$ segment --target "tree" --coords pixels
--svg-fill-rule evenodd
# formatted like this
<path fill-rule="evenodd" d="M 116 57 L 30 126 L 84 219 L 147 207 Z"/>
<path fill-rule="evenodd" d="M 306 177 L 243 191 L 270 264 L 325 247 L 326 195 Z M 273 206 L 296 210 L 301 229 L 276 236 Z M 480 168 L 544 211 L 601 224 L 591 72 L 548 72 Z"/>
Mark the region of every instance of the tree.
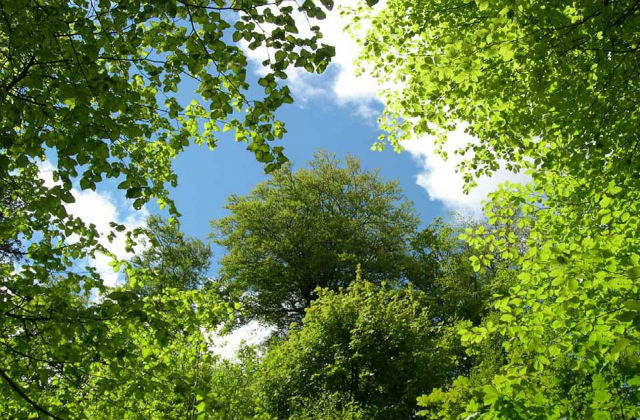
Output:
<path fill-rule="evenodd" d="M 401 81 L 401 91 L 388 91 L 385 123 L 392 142 L 432 133 L 445 142 L 446 133 L 462 122 L 478 140 L 464 148 L 468 153 L 463 169 L 469 188 L 477 176 L 494 171 L 502 165 L 512 169 L 527 169 L 533 181 L 525 186 L 507 183 L 492 195 L 484 210 L 490 226 L 481 226 L 464 237 L 479 253 L 474 261 L 476 271 L 491 265 L 490 253 L 496 253 L 519 274 L 516 284 L 494 304 L 500 318 L 461 329 L 461 337 L 471 352 L 497 335 L 502 342 L 503 365 L 471 381 L 465 376 L 456 379 L 452 387 L 424 399 L 431 417 L 450 418 L 636 418 L 639 412 L 640 292 L 640 245 L 637 234 L 639 193 L 638 176 L 637 102 L 639 97 L 637 25 L 640 21 L 639 2 L 564 2 L 450 1 L 445 2 L 393 0 L 377 15 L 367 36 L 363 58 L 375 65 L 374 73 L 383 80 Z M 505 226 L 514 224 L 527 230 L 525 253 L 518 252 L 517 239 Z"/>
<path fill-rule="evenodd" d="M 478 254 L 477 250 L 459 237 L 484 224 L 480 222 L 459 217 L 458 219 L 448 223 L 441 218 L 437 218 L 425 228 L 415 234 L 411 241 L 411 256 L 407 260 L 407 277 L 416 288 L 426 293 L 430 300 L 429 310 L 432 315 L 449 325 L 460 320 L 469 320 L 476 325 L 491 311 L 493 296 L 505 294 L 514 282 L 516 273 L 501 261 L 500 255 L 489 254 L 492 259 L 492 264 L 480 273 L 473 269 Z"/>
<path fill-rule="evenodd" d="M 110 374 L 114 367 L 98 363 L 92 366 L 92 374 L 87 376 L 89 394 L 81 406 L 84 414 L 91 419 L 104 418 L 137 419 L 142 416 L 159 419 L 198 419 L 213 418 L 209 408 L 230 405 L 218 385 L 215 392 L 210 392 L 215 380 L 224 369 L 217 365 L 216 356 L 212 353 L 207 336 L 223 322 L 227 321 L 232 310 L 221 299 L 218 293 L 203 287 L 210 262 L 211 249 L 198 239 L 187 237 L 179 231 L 179 222 L 170 223 L 158 216 L 150 216 L 142 233 L 149 239 L 141 242 L 145 245 L 130 261 L 128 285 L 108 296 L 138 300 L 150 308 L 142 312 L 143 318 L 135 332 L 123 334 L 118 323 L 110 325 L 107 339 L 121 341 L 120 353 L 126 360 L 124 372 L 118 372 L 117 387 Z"/>
<path fill-rule="evenodd" d="M 399 279 L 402 272 L 402 262 L 407 254 L 407 240 L 416 227 L 417 221 L 410 204 L 402 195 L 397 182 L 383 182 L 376 171 L 363 171 L 355 158 L 347 157 L 343 166 L 335 156 L 320 152 L 310 163 L 310 169 L 301 169 L 293 173 L 288 167 L 273 174 L 271 179 L 259 185 L 247 196 L 231 196 L 227 205 L 230 215 L 212 222 L 217 242 L 227 248 L 228 252 L 221 260 L 221 275 L 224 288 L 241 299 L 250 317 L 276 324 L 281 329 L 286 329 L 290 322 L 299 321 L 315 295 L 314 290 L 318 287 L 325 287 L 335 291 L 352 283 L 357 265 L 361 264 L 363 273 L 374 283 L 386 278 Z"/>
<path fill-rule="evenodd" d="M 219 403 L 219 397 L 211 392 L 211 380 L 216 359 L 205 336 L 228 318 L 228 307 L 220 301 L 216 294 L 197 291 L 185 291 L 168 287 L 142 299 L 141 313 L 152 315 L 135 324 L 123 324 L 122 320 L 108 324 L 110 328 L 103 339 L 118 342 L 119 348 L 116 358 L 96 361 L 91 366 L 91 372 L 85 376 L 86 384 L 81 388 L 86 397 L 81 400 L 69 398 L 69 403 L 77 406 L 77 413 L 90 419 L 115 418 L 130 420 L 146 418 L 173 420 L 178 419 L 194 420 L 212 418 L 204 416 L 205 407 Z"/>
<path fill-rule="evenodd" d="M 266 355 L 257 373 L 256 384 L 266 411 L 279 419 L 296 418 L 309 418 L 311 412 L 324 419 L 342 418 L 385 419 L 408 419 L 416 417 L 416 396 L 444 383 L 454 372 L 459 361 L 455 352 L 455 335 L 436 323 L 428 308 L 428 295 L 410 288 L 398 289 L 387 284 L 377 285 L 358 278 L 347 290 L 331 291 L 325 288 L 318 290 L 319 296 L 308 309 L 300 329 L 293 328 L 288 338 L 271 349 Z"/>
<path fill-rule="evenodd" d="M 577 176 L 605 182 L 598 187 L 604 188 L 609 180 L 623 181 L 637 166 L 635 126 L 639 117 L 635 103 L 640 92 L 636 70 L 640 64 L 636 28 L 640 20 L 636 0 L 613 2 L 575 2 L 569 5 L 562 1 L 516 4 L 507 0 L 491 1 L 429 1 L 392 0 L 373 20 L 365 41 L 362 59 L 374 66 L 373 74 L 382 81 L 401 82 L 402 89 L 386 91 L 385 127 L 390 129 L 389 141 L 398 148 L 400 140 L 428 134 L 440 135 L 441 140 L 460 123 L 466 123 L 468 132 L 479 140 L 466 148 L 474 154 L 463 167 L 470 183 L 473 176 L 495 171 L 500 165 L 500 159 L 509 168 L 533 167 L 542 170 L 564 168 Z M 604 167 L 608 168 L 604 178 L 599 171 Z"/>
<path fill-rule="evenodd" d="M 196 288 L 208 263 L 209 249 L 200 242 L 191 238 L 184 239 L 176 224 L 168 224 L 158 217 L 150 217 L 145 233 L 151 236 L 152 247 L 141 250 L 128 269 L 129 285 L 115 288 L 102 295 L 99 305 L 81 294 L 67 304 L 46 310 L 47 317 L 29 318 L 25 315 L 9 312 L 8 316 L 22 320 L 26 330 L 2 341 L 6 349 L 24 357 L 24 362 L 12 368 L 17 372 L 23 371 L 21 391 L 26 395 L 38 395 L 38 407 L 50 413 L 56 407 L 57 416 L 71 417 L 139 419 L 141 415 L 161 419 L 200 419 L 204 406 L 219 403 L 209 392 L 214 360 L 206 335 L 228 319 L 232 311 L 215 292 Z M 3 414 L 20 417 L 34 410 L 27 402 L 11 397 L 1 405 Z M 73 285 L 61 279 L 50 286 L 52 292 L 64 296 Z M 59 335 L 78 339 L 63 344 L 58 348 L 47 346 L 45 341 Z M 38 366 L 37 375 L 29 374 L 28 364 Z M 31 314 L 31 304 L 23 304 L 24 314 Z M 67 322 L 65 331 L 59 331 L 61 322 Z M 86 309 L 78 314 L 74 304 Z M 75 312 L 76 318 L 68 319 Z M 79 367 L 86 364 L 86 371 Z M 23 388 L 29 386 L 29 394 Z"/>
<path fill-rule="evenodd" d="M 269 417 L 259 410 L 259 394 L 254 391 L 255 375 L 261 363 L 261 352 L 254 347 L 244 346 L 239 349 L 236 361 L 220 360 L 213 368 L 213 373 L 210 385 L 211 402 L 206 408 L 206 412 L 214 419 L 238 420 L 261 419 L 267 420 Z"/>
<path fill-rule="evenodd" d="M 6 182 L 0 181 L 0 231 L 4 233 L 0 237 L 3 240 L 0 243 L 0 263 L 5 264 L 14 263 L 20 260 L 24 255 L 20 238 L 15 235 L 11 234 L 12 217 L 19 212 L 23 204 L 19 197 L 15 194 Z"/>
<path fill-rule="evenodd" d="M 94 190 L 103 179 L 113 179 L 137 209 L 154 198 L 174 216 L 179 214 L 168 194 L 167 186 L 178 183 L 170 162 L 191 142 L 215 148 L 218 130 L 235 130 L 237 140 L 244 141 L 269 172 L 286 161 L 281 148 L 270 145 L 284 133 L 283 124 L 275 119 L 275 110 L 292 100 L 287 87 L 278 81 L 286 77 L 285 70 L 293 65 L 317 72 L 325 70 L 334 49 L 319 43 L 320 34 L 314 26 L 308 37 L 298 33 L 291 5 L 254 1 L 75 1 L 53 0 L 26 2 L 3 2 L 0 8 L 0 176 L 3 194 L 10 187 L 10 196 L 20 200 L 0 200 L 2 246 L 22 242 L 24 254 L 17 271 L 12 262 L 2 261 L 0 370 L 0 402 L 3 413 L 18 418 L 37 413 L 55 418 L 83 415 L 72 395 L 83 394 L 84 378 L 97 360 L 118 368 L 107 373 L 117 384 L 117 373 L 128 369 L 120 352 L 122 340 L 102 341 L 113 328 L 132 332 L 147 327 L 143 311 L 153 311 L 156 306 L 131 296 L 132 291 L 109 291 L 95 270 L 84 263 L 98 253 L 112 255 L 96 230 L 70 214 L 65 205 L 74 201 L 74 188 Z M 258 79 L 263 93 L 254 98 L 248 95 L 247 60 L 239 42 L 247 42 L 250 49 L 265 45 L 270 51 L 266 74 Z M 182 80 L 196 82 L 198 98 L 186 106 L 179 103 L 176 93 Z M 308 0 L 295 9 L 306 16 L 321 19 L 330 2 L 320 5 Z M 41 176 L 44 156 L 53 167 L 51 178 L 46 184 Z M 126 226 L 115 225 L 110 238 Z M 184 292 L 196 300 L 197 292 Z"/>
<path fill-rule="evenodd" d="M 502 204 L 494 214 L 500 219 L 509 220 L 514 209 L 524 216 L 518 221 L 531 227 L 526 255 L 507 257 L 518 272 L 517 281 L 507 294 L 494 302 L 497 315 L 478 326 L 464 325 L 460 332 L 463 343 L 472 354 L 487 343 L 500 342 L 504 357 L 503 364 L 480 374 L 458 378 L 446 392 L 439 391 L 421 400 L 431 417 L 452 419 L 475 414 L 482 418 L 554 417 L 634 418 L 639 410 L 638 344 L 638 242 L 634 234 L 637 224 L 630 215 L 637 207 L 638 200 L 625 201 L 630 196 L 613 184 L 605 193 L 594 194 L 587 179 L 580 182 L 565 176 L 532 192 L 532 186 L 499 191 L 491 204 Z M 482 232 L 474 232 L 468 239 L 482 250 L 493 246 L 498 253 L 507 252 L 508 237 L 497 228 Z M 625 200 L 607 202 L 617 195 Z"/>
<path fill-rule="evenodd" d="M 207 273 L 210 266 L 211 251 L 209 246 L 204 244 L 201 240 L 189 237 L 185 238 L 180 231 L 179 222 L 170 223 L 157 216 L 151 216 L 147 221 L 146 234 L 149 240 L 146 248 L 131 259 L 131 263 L 134 268 L 148 271 L 147 279 L 140 286 L 142 293 L 146 295 L 157 293 L 168 287 L 183 290 L 196 290 L 207 281 Z"/>

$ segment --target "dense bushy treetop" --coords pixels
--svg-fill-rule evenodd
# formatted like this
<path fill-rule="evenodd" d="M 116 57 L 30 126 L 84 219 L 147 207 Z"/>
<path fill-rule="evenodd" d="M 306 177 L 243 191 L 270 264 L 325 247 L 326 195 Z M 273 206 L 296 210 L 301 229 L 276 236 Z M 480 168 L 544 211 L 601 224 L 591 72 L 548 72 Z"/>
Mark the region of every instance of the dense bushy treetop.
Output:
<path fill-rule="evenodd" d="M 356 267 L 360 263 L 363 273 L 373 282 L 389 279 L 399 279 L 402 273 L 408 240 L 415 230 L 418 222 L 411 205 L 402 194 L 397 182 L 386 182 L 374 171 L 363 170 L 358 160 L 348 156 L 343 163 L 331 154 L 319 152 L 309 165 L 309 169 L 300 169 L 294 172 L 288 167 L 274 173 L 269 180 L 259 185 L 247 196 L 231 196 L 227 205 L 230 215 L 213 222 L 218 243 L 226 247 L 228 252 L 221 260 L 222 286 L 231 293 L 240 296 L 251 317 L 276 324 L 285 330 L 291 321 L 299 321 L 314 297 L 316 287 L 325 287 L 333 290 L 348 286 L 354 279 Z"/>
<path fill-rule="evenodd" d="M 332 397 L 335 419 L 345 410 L 358 410 L 362 419 L 410 419 L 415 417 L 416 398 L 420 393 L 445 383 L 456 367 L 456 360 L 449 347 L 451 335 L 443 335 L 429 311 L 425 293 L 410 289 L 395 289 L 384 284 L 380 286 L 358 279 L 345 291 L 334 292 L 325 288 L 318 290 L 319 296 L 307 312 L 300 330 L 292 330 L 288 339 L 268 353 L 259 372 L 257 380 L 264 396 L 263 403 L 276 418 L 302 417 L 315 406 L 317 396 Z M 325 418 L 333 418 L 327 413 Z"/>

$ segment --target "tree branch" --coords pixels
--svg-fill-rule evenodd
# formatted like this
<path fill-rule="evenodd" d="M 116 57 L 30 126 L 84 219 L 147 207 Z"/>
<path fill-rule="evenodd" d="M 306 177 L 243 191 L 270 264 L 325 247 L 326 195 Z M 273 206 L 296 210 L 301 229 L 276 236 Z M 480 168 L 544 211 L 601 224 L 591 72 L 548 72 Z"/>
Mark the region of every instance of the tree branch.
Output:
<path fill-rule="evenodd" d="M 34 408 L 39 412 L 44 414 L 56 420 L 63 420 L 63 419 L 55 415 L 39 405 L 34 401 L 21 389 L 19 385 L 14 382 L 9 377 L 3 370 L 0 370 L 0 375 L 15 392 L 17 393 Z"/>
<path fill-rule="evenodd" d="M 29 69 L 34 65 L 35 61 L 35 55 L 31 55 L 29 62 L 25 65 L 18 75 L 14 76 L 12 81 L 7 85 L 5 89 L 9 91 L 23 79 L 27 76 L 28 72 Z"/>

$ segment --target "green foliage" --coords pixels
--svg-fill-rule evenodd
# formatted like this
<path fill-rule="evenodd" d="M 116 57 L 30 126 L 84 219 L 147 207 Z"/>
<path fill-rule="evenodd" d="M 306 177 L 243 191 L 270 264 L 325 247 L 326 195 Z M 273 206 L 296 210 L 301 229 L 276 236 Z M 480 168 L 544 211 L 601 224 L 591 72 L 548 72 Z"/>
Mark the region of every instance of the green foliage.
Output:
<path fill-rule="evenodd" d="M 210 386 L 215 359 L 203 334 L 214 328 L 228 316 L 227 307 L 219 301 L 215 294 L 166 288 L 143 300 L 151 306 L 144 313 L 162 314 L 138 326 L 127 326 L 132 331 L 124 330 L 120 323 L 114 323 L 105 340 L 120 339 L 119 363 L 98 361 L 91 366 L 85 387 L 87 398 L 82 402 L 83 414 L 92 419 L 110 418 L 129 419 L 133 420 L 142 418 L 163 419 L 201 419 L 198 406 L 204 403 L 209 405 L 216 401 L 214 395 L 210 394 Z"/>
<path fill-rule="evenodd" d="M 212 375 L 208 393 L 211 397 L 212 403 L 207 406 L 205 418 L 232 420 L 246 420 L 256 418 L 263 420 L 270 420 L 269 416 L 261 412 L 258 399 L 260 394 L 255 392 L 255 375 L 259 367 L 261 356 L 257 349 L 244 346 L 238 352 L 236 361 L 223 360 L 212 367 Z"/>
<path fill-rule="evenodd" d="M 477 250 L 462 239 L 467 232 L 481 224 L 470 220 L 459 220 L 453 223 L 446 223 L 442 218 L 438 218 L 414 236 L 411 241 L 412 253 L 406 261 L 406 274 L 412 285 L 429 295 L 429 308 L 431 315 L 448 324 L 458 320 L 469 320 L 476 324 L 491 310 L 492 296 L 506 293 L 508 289 L 514 282 L 515 273 L 501 259 L 500 255 L 490 254 L 491 264 L 481 272 L 474 270 L 478 256 Z"/>
<path fill-rule="evenodd" d="M 184 236 L 179 230 L 180 226 L 177 221 L 170 223 L 157 216 L 152 216 L 147 221 L 146 234 L 149 239 L 145 249 L 131 259 L 131 263 L 139 277 L 138 282 L 140 286 L 131 284 L 132 287 L 138 286 L 143 294 L 155 294 L 168 287 L 183 290 L 196 290 L 207 281 L 207 273 L 210 266 L 211 251 L 209 246 L 197 239 Z M 141 278 L 144 271 L 145 279 Z"/>
<path fill-rule="evenodd" d="M 76 282 L 82 281 L 82 277 L 55 277 L 44 289 L 46 298 L 22 299 L 22 306 L 5 311 L 4 327 L 15 326 L 13 334 L 2 339 L 3 347 L 11 357 L 12 364 L 3 368 L 2 392 L 7 396 L 0 404 L 0 412 L 9 417 L 22 418 L 37 412 L 57 418 L 109 418 L 138 419 L 141 415 L 153 419 L 200 418 L 196 407 L 203 402 L 213 404 L 216 396 L 209 393 L 214 359 L 204 334 L 228 319 L 232 311 L 215 292 L 194 289 L 208 264 L 209 250 L 196 240 L 184 239 L 177 229 L 177 224 L 169 225 L 154 217 L 148 221 L 153 245 L 134 258 L 135 263 L 128 267 L 127 273 L 132 287 L 119 287 L 107 290 L 98 299 L 82 292 Z M 181 258 L 174 258 L 179 250 Z"/>
<path fill-rule="evenodd" d="M 364 59 L 374 64 L 376 75 L 383 80 L 402 82 L 402 90 L 388 93 L 384 126 L 389 129 L 391 142 L 426 134 L 436 134 L 439 141 L 445 141 L 446 133 L 462 122 L 477 141 L 465 148 L 467 160 L 462 166 L 469 188 L 478 176 L 503 167 L 527 170 L 533 181 L 527 186 L 507 184 L 493 194 L 484 210 L 491 226 L 480 226 L 465 236 L 478 253 L 472 261 L 477 272 L 485 270 L 496 253 L 518 273 L 518 281 L 494 304 L 498 316 L 475 326 L 465 325 L 460 334 L 470 353 L 477 353 L 484 343 L 500 340 L 504 358 L 500 367 L 458 378 L 448 390 L 441 390 L 421 399 L 431 418 L 636 418 L 640 413 L 640 382 L 639 282 L 640 246 L 637 235 L 639 198 L 637 137 L 639 84 L 638 26 L 640 17 L 637 1 L 593 2 L 423 1 L 392 0 L 375 19 L 365 42 Z M 507 227 L 516 225 L 527 232 L 523 246 Z"/>
<path fill-rule="evenodd" d="M 634 306 L 639 297 L 637 278 L 634 274 L 639 261 L 636 231 L 638 222 L 629 215 L 639 206 L 637 194 L 624 193 L 621 201 L 607 200 L 612 195 L 623 194 L 623 190 L 613 185 L 604 193 L 593 193 L 591 182 L 568 177 L 554 177 L 547 175 L 553 182 L 543 186 L 513 187 L 495 193 L 495 214 L 498 219 L 507 219 L 514 208 L 519 209 L 519 223 L 531 225 L 526 255 L 511 257 L 511 264 L 520 268 L 519 280 L 507 296 L 497 301 L 495 305 L 500 319 L 475 328 L 461 330 L 463 343 L 472 348 L 494 334 L 502 337 L 506 360 L 499 372 L 484 378 L 484 382 L 472 391 L 474 401 L 466 407 L 466 414 L 480 412 L 489 418 L 532 417 L 592 417 L 596 418 L 635 417 L 640 409 L 637 373 L 640 368 L 638 318 Z M 495 246 L 501 253 L 509 239 L 498 226 L 489 231 L 475 233 L 472 240 L 479 247 Z M 625 222 L 602 223 L 602 216 L 618 219 L 625 218 Z"/>
<path fill-rule="evenodd" d="M 310 418 L 314 415 L 326 419 L 351 418 L 382 419 L 398 418 L 413 418 L 416 411 L 416 397 L 421 393 L 443 384 L 455 371 L 459 361 L 451 349 L 455 348 L 456 338 L 448 329 L 434 322 L 428 309 L 427 295 L 412 288 L 404 289 L 391 288 L 386 283 L 379 286 L 363 280 L 356 280 L 347 290 L 333 291 L 318 288 L 319 298 L 312 302 L 302 323 L 302 329 L 292 328 L 289 337 L 268 352 L 258 372 L 256 383 L 262 394 L 261 399 L 267 412 L 281 419 L 292 418 Z"/>
<path fill-rule="evenodd" d="M 128 269 L 129 280 L 127 288 L 109 295 L 123 297 L 130 291 L 152 305 L 140 314 L 161 313 L 161 321 L 143 323 L 138 331 L 132 331 L 119 354 L 126 359 L 127 374 L 119 370 L 115 378 L 111 377 L 114 368 L 98 363 L 92 366 L 87 388 L 96 392 L 88 395 L 88 401 L 83 405 L 88 418 L 116 418 L 136 420 L 140 417 L 158 419 L 203 419 L 199 406 L 219 404 L 219 400 L 210 391 L 216 360 L 210 350 L 206 334 L 228 318 L 230 311 L 215 292 L 200 288 L 205 280 L 211 254 L 210 249 L 197 239 L 185 237 L 179 230 L 178 222 L 170 223 L 157 216 L 151 216 L 144 231 L 149 240 L 141 252 L 134 256 Z M 119 325 L 115 324 L 111 328 L 117 330 Z"/>
<path fill-rule="evenodd" d="M 250 316 L 275 324 L 285 330 L 291 321 L 300 321 L 308 304 L 316 297 L 314 290 L 319 287 L 335 290 L 350 285 L 359 262 L 365 276 L 373 282 L 399 278 L 407 251 L 407 240 L 416 228 L 417 220 L 410 204 L 402 195 L 397 182 L 383 182 L 376 171 L 363 171 L 357 159 L 348 156 L 343 164 L 332 155 L 320 152 L 310 164 L 310 169 L 301 169 L 293 173 L 288 168 L 275 172 L 271 179 L 259 185 L 248 196 L 231 196 L 227 208 L 231 214 L 213 223 L 218 243 L 226 247 L 229 253 L 221 259 L 221 274 L 225 288 L 241 298 Z"/>
<path fill-rule="evenodd" d="M 162 407 L 147 404 L 151 400 L 163 401 L 180 411 L 201 385 L 193 379 L 193 368 L 185 369 L 186 360 L 189 367 L 198 368 L 193 357 L 200 357 L 205 366 L 210 358 L 201 331 L 213 328 L 228 316 L 227 306 L 218 302 L 214 295 L 206 295 L 196 291 L 182 291 L 167 288 L 164 293 L 140 299 L 136 293 L 123 289 L 116 289 L 109 293 L 100 304 L 83 301 L 70 301 L 68 290 L 63 289 L 64 282 L 51 287 L 48 295 L 64 298 L 68 306 L 48 307 L 40 312 L 48 316 L 28 317 L 34 311 L 31 305 L 24 305 L 21 312 L 9 312 L 10 320 L 20 321 L 25 330 L 3 339 L 4 346 L 12 357 L 12 364 L 3 368 L 8 378 L 2 384 L 2 391 L 7 396 L 0 406 L 4 415 L 10 418 L 26 418 L 31 413 L 46 410 L 62 418 L 103 417 L 95 413 L 111 413 L 116 418 L 138 418 L 140 410 L 165 412 L 166 418 L 172 418 Z M 32 400 L 17 398 L 11 382 Z M 184 387 L 181 391 L 167 392 L 182 383 Z"/>
<path fill-rule="evenodd" d="M 290 420 L 365 420 L 367 418 L 357 404 L 350 401 L 344 402 L 344 398 L 340 393 L 328 394 L 324 393 L 314 398 L 310 398 L 303 401 L 301 407 L 290 418 Z"/>
<path fill-rule="evenodd" d="M 10 228 L 11 215 L 20 211 L 23 205 L 22 201 L 11 189 L 6 187 L 4 184 L 0 184 L 0 232 Z M 24 252 L 20 249 L 22 244 L 20 238 L 9 235 L 1 235 L 0 248 L 0 263 L 5 264 L 14 263 L 20 260 L 24 256 Z"/>
<path fill-rule="evenodd" d="M 388 0 L 363 41 L 363 60 L 372 64 L 374 77 L 401 88 L 384 92 L 386 108 L 381 121 L 394 148 L 404 139 L 432 134 L 440 145 L 458 124 L 478 139 L 461 150 L 466 186 L 501 167 L 529 172 L 532 182 L 526 186 L 507 183 L 491 195 L 485 209 L 488 223 L 468 225 L 463 233 L 438 221 L 416 234 L 417 219 L 396 184 L 383 182 L 376 172 L 363 171 L 356 159 L 319 154 L 307 169 L 292 173 L 280 148 L 270 145 L 286 131 L 274 113 L 292 97 L 281 82 L 290 66 L 323 72 L 333 54 L 314 26 L 308 36 L 300 35 L 292 13 L 322 19 L 332 1 L 288 3 L 259 1 L 38 1 L 0 4 L 0 279 L 0 412 L 6 418 L 239 419 L 379 419 L 416 417 L 418 403 L 430 418 L 454 419 L 573 418 L 640 418 L 640 192 L 638 165 L 640 3 L 634 0 L 594 2 L 532 1 Z M 202 287 L 211 252 L 203 243 L 182 237 L 167 187 L 178 183 L 170 163 L 191 142 L 215 148 L 218 131 L 234 131 L 273 176 L 248 195 L 229 199 L 230 215 L 214 223 L 217 241 L 230 251 L 222 261 L 222 282 Z M 170 220 L 150 219 L 148 228 L 126 233 L 128 250 L 146 232 L 151 244 L 129 263 L 114 261 L 114 269 L 126 268 L 129 284 L 109 289 L 85 260 L 109 252 L 96 229 L 69 214 L 67 204 L 74 202 L 74 189 L 91 190 L 110 177 L 138 209 L 154 198 L 173 215 Z M 235 314 L 218 294 L 218 287 L 244 303 L 249 317 L 277 324 L 282 333 L 291 321 L 303 321 L 276 342 L 263 359 L 247 348 L 236 362 L 216 361 L 204 336 Z M 256 91 L 247 82 L 247 59 L 238 43 L 271 49 Z M 197 99 L 185 107 L 175 95 L 186 77 L 196 84 Z M 353 25 L 366 18 L 374 0 L 358 5 Z M 43 181 L 45 155 L 53 165 L 50 182 Z M 125 226 L 113 224 L 108 240 L 125 232 Z M 352 279 L 358 264 L 368 281 Z"/>
<path fill-rule="evenodd" d="M 460 358 L 465 361 L 464 368 L 457 371 L 454 379 L 443 386 L 417 398 L 417 403 L 424 409 L 418 413 L 426 418 L 443 419 L 461 419 L 469 406 L 471 412 L 476 413 L 478 404 L 473 399 L 475 390 L 485 385 L 488 380 L 498 373 L 505 363 L 506 354 L 503 348 L 503 337 L 494 331 L 487 334 L 483 340 L 474 340 L 473 344 L 466 342 L 464 346 L 460 344 L 455 348 L 456 354 L 465 354 Z M 501 314 L 495 310 L 483 316 L 480 328 L 493 325 L 499 322 Z M 474 324 L 465 320 L 457 323 L 452 329 L 458 333 L 462 330 L 467 330 L 473 328 Z"/>
<path fill-rule="evenodd" d="M 295 8 L 284 3 L 272 4 L 264 0 L 232 1 L 128 1 L 40 0 L 28 2 L 3 2 L 0 6 L 0 202 L 0 313 L 0 412 L 11 419 L 38 416 L 81 418 L 87 414 L 82 403 L 116 388 L 139 381 L 145 393 L 152 385 L 140 351 L 161 352 L 181 329 L 198 330 L 198 318 L 220 306 L 213 298 L 204 306 L 200 292 L 166 289 L 157 296 L 142 297 L 128 289 L 109 290 L 86 260 L 100 254 L 111 256 L 94 225 L 88 226 L 70 214 L 66 205 L 74 202 L 74 189 L 94 191 L 103 179 L 115 180 L 137 210 L 154 198 L 175 217 L 179 214 L 168 194 L 168 186 L 176 186 L 177 178 L 171 167 L 173 159 L 191 142 L 216 147 L 218 130 L 234 130 L 236 139 L 248 143 L 248 148 L 270 172 L 286 161 L 281 148 L 270 145 L 285 132 L 283 124 L 275 119 L 275 111 L 292 100 L 288 87 L 280 83 L 289 67 L 301 67 L 313 72 L 323 72 L 333 54 L 333 48 L 320 43 L 317 28 L 301 36 L 292 16 Z M 249 48 L 267 47 L 275 58 L 265 63 L 267 71 L 249 97 L 246 56 L 238 43 L 247 41 Z M 333 3 L 306 1 L 295 10 L 311 18 L 322 19 Z M 197 98 L 187 105 L 179 103 L 177 91 L 185 80 L 195 83 Z M 149 278 L 148 270 L 129 265 L 128 277 L 133 284 Z M 154 248 L 141 257 L 140 264 L 155 265 Z M 110 386 L 94 386 L 91 378 L 98 370 Z M 199 279 L 182 279 L 179 288 L 193 288 Z M 126 226 L 113 224 L 109 241 Z M 127 248 L 132 250 L 134 235 L 128 232 Z M 46 173 L 45 155 L 54 168 Z M 264 33 L 261 25 L 267 25 L 273 30 Z M 44 183 L 43 175 L 50 176 L 51 182 Z M 121 269 L 121 262 L 114 262 L 114 269 Z M 176 326 L 171 319 L 185 322 Z"/>
<path fill-rule="evenodd" d="M 542 2 L 431 0 L 414 1 L 392 0 L 376 17 L 365 41 L 362 59 L 375 65 L 374 74 L 382 81 L 402 82 L 402 89 L 388 92 L 386 114 L 382 124 L 391 131 L 390 141 L 397 147 L 399 140 L 425 134 L 444 135 L 462 121 L 468 125 L 468 131 L 480 140 L 467 148 L 475 154 L 464 166 L 470 183 L 472 176 L 494 171 L 502 158 L 507 167 L 518 168 L 532 165 L 539 169 L 568 168 L 581 179 L 595 176 L 604 165 L 611 165 L 610 175 L 622 180 L 630 165 L 638 165 L 635 156 L 626 152 L 633 149 L 639 115 L 636 103 L 640 88 L 635 70 L 639 67 L 637 29 L 640 19 L 635 1 L 607 2 L 580 1 L 569 4 L 563 1 Z"/>

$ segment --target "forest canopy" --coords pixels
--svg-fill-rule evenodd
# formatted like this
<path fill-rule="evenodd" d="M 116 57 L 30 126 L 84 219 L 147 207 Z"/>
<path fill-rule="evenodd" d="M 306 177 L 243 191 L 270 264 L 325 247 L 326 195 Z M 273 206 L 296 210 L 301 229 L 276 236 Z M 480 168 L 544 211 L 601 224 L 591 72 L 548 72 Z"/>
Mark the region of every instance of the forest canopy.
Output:
<path fill-rule="evenodd" d="M 432 141 L 443 155 L 454 131 L 461 126 L 473 140 L 458 150 L 467 191 L 501 168 L 530 177 L 527 184 L 506 182 L 490 193 L 478 220 L 452 217 L 421 221 L 398 183 L 362 166 L 358 158 L 319 151 L 306 167 L 294 167 L 276 142 L 286 134 L 281 109 L 293 101 L 291 70 L 322 74 L 336 54 L 315 24 L 334 8 L 333 0 L 295 2 L 256 0 L 127 1 L 41 0 L 0 3 L 0 390 L 0 417 L 22 419 L 324 419 L 530 419 L 565 418 L 634 419 L 640 417 L 640 187 L 638 180 L 640 101 L 640 1 L 590 1 L 393 0 L 357 2 L 344 12 L 362 48 L 358 63 L 381 87 L 383 133 L 373 147 L 401 149 L 405 141 Z M 193 144 L 215 148 L 226 130 L 247 147 L 268 175 L 249 192 L 229 195 L 226 215 L 212 220 L 214 244 L 225 249 L 216 264 L 205 232 L 193 238 L 182 232 L 180 213 L 171 195 L 179 180 L 172 162 Z M 165 214 L 148 216 L 144 225 L 131 229 L 113 219 L 105 233 L 69 210 L 80 193 L 111 184 L 137 211 L 152 202 Z M 212 350 L 223 333 L 251 322 L 275 332 L 262 344 L 241 346 L 234 358 L 223 359 Z M 89 261 L 102 254 L 123 277 L 111 285 Z M 249 51 L 260 48 L 270 52 L 255 78 L 249 71 Z M 190 83 L 196 99 L 184 105 L 178 95 Z M 120 240 L 132 257 L 122 259 L 111 249 Z"/>

